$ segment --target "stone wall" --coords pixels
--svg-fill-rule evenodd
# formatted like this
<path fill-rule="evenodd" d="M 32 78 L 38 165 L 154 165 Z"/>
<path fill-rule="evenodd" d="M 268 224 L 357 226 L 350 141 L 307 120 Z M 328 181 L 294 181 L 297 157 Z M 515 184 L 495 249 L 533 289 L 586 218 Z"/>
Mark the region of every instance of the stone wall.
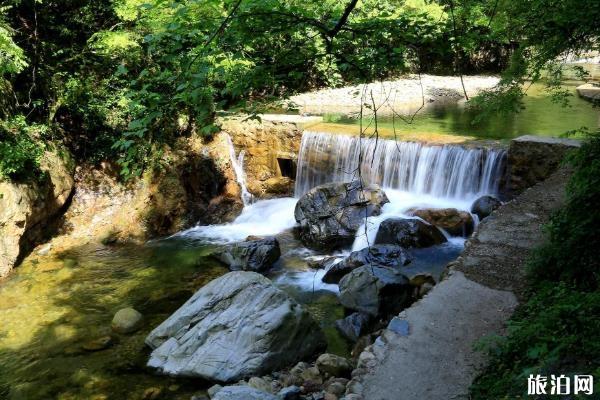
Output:
<path fill-rule="evenodd" d="M 552 173 L 556 171 L 568 152 L 573 149 L 578 148 L 581 144 L 578 140 L 563 139 L 526 135 L 512 140 L 509 147 L 506 189 L 506 194 L 510 197 L 516 196 L 524 190 L 549 177 Z"/>
<path fill-rule="evenodd" d="M 307 117 L 288 115 L 262 115 L 260 120 L 237 117 L 228 118 L 221 121 L 223 131 L 231 136 L 237 155 L 241 150 L 245 151 L 244 168 L 247 178 L 248 191 L 258 198 L 266 198 L 293 194 L 296 166 L 303 130 L 308 124 L 321 121 L 321 117 Z"/>

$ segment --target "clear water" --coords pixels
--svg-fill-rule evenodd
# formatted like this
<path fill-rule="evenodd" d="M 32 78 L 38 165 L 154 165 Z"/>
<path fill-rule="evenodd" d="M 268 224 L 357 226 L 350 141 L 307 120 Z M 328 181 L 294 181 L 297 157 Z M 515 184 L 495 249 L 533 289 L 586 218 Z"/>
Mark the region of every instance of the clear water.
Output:
<path fill-rule="evenodd" d="M 600 128 L 600 109 L 593 107 L 591 103 L 578 97 L 575 88 L 582 82 L 566 82 L 565 87 L 571 95 L 569 107 L 564 107 L 559 104 L 552 102 L 543 84 L 533 84 L 527 91 L 527 95 L 524 99 L 524 108 L 521 112 L 510 115 L 495 115 L 476 124 L 472 123 L 477 115 L 476 112 L 466 109 L 463 104 L 431 106 L 419 112 L 411 123 L 406 123 L 396 118 L 394 125 L 389 117 L 378 117 L 378 127 L 381 136 L 390 138 L 394 136 L 394 126 L 398 137 L 422 137 L 433 140 L 443 135 L 461 136 L 473 139 L 489 139 L 498 140 L 514 138 L 526 134 L 558 137 L 570 131 L 584 127 L 593 130 Z M 310 126 L 311 130 L 334 132 L 350 131 L 359 132 L 358 120 L 334 114 L 324 115 L 325 122 Z M 363 128 L 369 125 L 370 120 L 363 120 Z M 366 132 L 373 132 L 372 125 Z"/>
<path fill-rule="evenodd" d="M 147 334 L 176 310 L 197 290 L 213 279 L 229 271 L 209 256 L 216 246 L 193 235 L 178 235 L 171 238 L 148 243 L 142 246 L 132 245 L 113 247 L 90 245 L 71 249 L 56 257 L 31 255 L 9 278 L 0 283 L 0 398 L 13 400 L 34 399 L 141 399 L 150 388 L 161 389 L 163 398 L 189 400 L 194 393 L 201 393 L 212 384 L 198 379 L 178 379 L 157 375 L 145 367 L 150 350 L 143 342 Z M 344 316 L 337 298 L 337 285 L 322 284 L 319 275 L 308 269 L 304 258 L 315 253 L 302 248 L 288 230 L 278 234 L 282 249 L 282 257 L 268 276 L 279 286 L 306 306 L 320 323 L 328 339 L 330 352 L 348 356 L 349 346 L 334 329 L 334 321 Z M 145 316 L 141 330 L 129 335 L 118 335 L 111 332 L 110 324 L 114 313 L 122 308 L 132 306 Z M 110 347 L 100 351 L 85 351 L 84 345 L 108 335 L 116 342 Z"/>
<path fill-rule="evenodd" d="M 140 399 L 148 388 L 160 388 L 172 399 L 189 399 L 192 393 L 202 389 L 202 383 L 190 381 L 176 381 L 167 377 L 156 376 L 144 368 L 149 352 L 143 341 L 149 331 L 176 310 L 195 290 L 224 273 L 226 269 L 206 258 L 211 246 L 191 246 L 185 243 L 168 241 L 139 246 L 111 247 L 88 245 L 71 249 L 57 257 L 30 256 L 0 286 L 0 399 Z M 110 324 L 115 311 L 131 305 L 142 312 L 145 318 L 142 329 L 133 335 L 115 335 L 117 343 L 105 350 L 90 353 L 82 348 L 86 343 L 111 334 Z"/>
<path fill-rule="evenodd" d="M 330 351 L 347 355 L 350 346 L 333 330 L 333 322 L 344 315 L 337 299 L 337 286 L 323 284 L 320 279 L 324 271 L 311 270 L 307 265 L 307 258 L 321 255 L 304 248 L 289 231 L 294 224 L 293 214 L 296 198 L 261 201 L 248 205 L 240 217 L 232 224 L 193 228 L 167 239 L 140 246 L 107 247 L 100 245 L 83 245 L 51 257 L 32 254 L 0 286 L 0 398 L 14 400 L 29 399 L 142 399 L 149 389 L 160 390 L 163 398 L 188 400 L 192 394 L 203 391 L 209 384 L 198 380 L 186 380 L 156 375 L 144 367 L 150 350 L 143 343 L 146 335 L 188 299 L 192 293 L 209 281 L 228 271 L 208 256 L 216 244 L 240 240 L 249 235 L 278 235 L 282 248 L 282 257 L 269 276 L 278 285 L 304 304 L 321 323 L 327 335 Z M 598 111 L 578 98 L 573 98 L 573 108 L 564 110 L 552 103 L 535 87 L 526 100 L 529 109 L 507 120 L 498 116 L 478 127 L 471 126 L 472 115 L 457 106 L 431 110 L 415 119 L 415 123 L 402 129 L 420 134 L 445 134 L 504 139 L 527 133 L 556 135 L 582 126 L 598 127 Z M 423 206 L 469 208 L 472 198 L 446 198 L 387 188 L 391 203 L 384 207 L 384 216 L 401 215 L 410 207 Z M 408 269 L 439 275 L 446 263 L 456 258 L 463 246 L 463 239 L 453 237 L 448 243 L 431 248 L 412 251 L 414 260 Z M 113 335 L 109 323 L 116 310 L 132 305 L 146 316 L 142 328 L 132 335 Z M 373 237 L 377 225 L 383 216 L 368 220 L 365 228 L 360 230 L 353 247 L 357 249 L 365 246 Z M 112 335 L 116 342 L 105 350 L 90 352 L 83 349 L 84 344 L 107 335 Z M 337 120 L 336 124 L 321 124 L 329 128 L 346 132 L 356 129 L 356 121 Z M 384 126 L 382 132 L 393 133 L 390 122 L 380 121 Z M 337 256 L 349 253 L 349 248 Z"/>

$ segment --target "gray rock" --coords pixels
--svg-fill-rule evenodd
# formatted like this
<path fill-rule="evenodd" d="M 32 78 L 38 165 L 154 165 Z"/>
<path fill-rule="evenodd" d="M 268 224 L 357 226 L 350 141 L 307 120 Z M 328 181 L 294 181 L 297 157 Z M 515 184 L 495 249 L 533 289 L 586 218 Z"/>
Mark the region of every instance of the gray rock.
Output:
<path fill-rule="evenodd" d="M 312 400 L 326 400 L 325 397 L 325 393 L 323 392 L 315 392 L 317 393 L 312 393 L 308 398 Z"/>
<path fill-rule="evenodd" d="M 297 386 L 293 385 L 295 386 L 290 386 L 282 389 L 278 392 L 277 397 L 281 400 L 299 400 L 301 397 L 301 389 Z"/>
<path fill-rule="evenodd" d="M 268 237 L 227 245 L 212 255 L 229 266 L 230 269 L 235 271 L 238 270 L 262 272 L 270 269 L 279 258 L 281 254 L 279 243 L 275 237 Z"/>
<path fill-rule="evenodd" d="M 148 365 L 170 375 L 198 377 L 224 382 L 230 382 L 251 376 L 262 375 L 289 365 L 313 354 L 325 345 L 324 336 L 318 325 L 304 309 L 284 292 L 273 285 L 271 281 L 258 273 L 238 271 L 229 273 L 212 281 L 200 289 L 177 311 L 148 335 L 146 342 L 153 350 Z"/>
<path fill-rule="evenodd" d="M 248 386 L 226 386 L 216 393 L 212 400 L 279 400 L 279 398 L 269 393 L 264 392 Z"/>
<path fill-rule="evenodd" d="M 255 389 L 270 393 L 274 392 L 273 391 L 272 387 L 271 382 L 259 377 L 253 377 L 248 380 L 248 386 L 255 388 Z"/>
<path fill-rule="evenodd" d="M 502 205 L 501 201 L 491 196 L 487 195 L 478 198 L 471 206 L 471 213 L 472 213 L 478 216 L 480 220 L 484 219 L 491 214 L 494 210 L 498 208 Z"/>
<path fill-rule="evenodd" d="M 340 377 L 349 376 L 352 370 L 352 366 L 346 358 L 335 355 L 329 353 L 325 353 L 318 357 L 316 361 L 316 365 L 319 370 L 323 373 L 329 374 L 331 376 Z"/>
<path fill-rule="evenodd" d="M 329 393 L 333 394 L 337 396 L 341 396 L 345 393 L 346 387 L 346 385 L 338 381 L 334 381 L 329 384 L 326 389 L 326 392 Z"/>
<path fill-rule="evenodd" d="M 355 312 L 348 316 L 335 322 L 335 325 L 338 330 L 344 337 L 353 342 L 356 342 L 363 335 L 367 333 L 369 325 L 372 319 L 370 315 L 363 313 Z"/>
<path fill-rule="evenodd" d="M 348 394 L 344 397 L 344 400 L 364 400 L 362 396 L 358 394 L 352 393 Z"/>
<path fill-rule="evenodd" d="M 399 335 L 404 336 L 408 336 L 410 331 L 409 325 L 408 321 L 407 321 L 396 316 L 389 323 L 387 329 Z"/>
<path fill-rule="evenodd" d="M 309 367 L 302 371 L 300 375 L 305 382 L 307 381 L 319 384 L 323 384 L 323 380 L 321 375 L 321 371 L 316 367 Z"/>
<path fill-rule="evenodd" d="M 295 218 L 299 225 L 299 237 L 306 246 L 313 248 L 325 250 L 334 249 L 350 245 L 354 240 L 356 231 L 363 224 L 366 217 L 380 214 L 382 206 L 389 201 L 381 188 L 375 184 L 364 187 L 361 191 L 361 184 L 355 181 L 350 183 L 334 183 L 317 186 L 300 198 L 295 209 Z"/>
<path fill-rule="evenodd" d="M 340 302 L 347 308 L 358 311 L 374 316 L 379 316 L 395 314 L 405 307 L 410 296 L 412 289 L 407 278 L 398 270 L 392 268 L 374 265 L 366 265 L 356 269 L 344 277 L 339 283 L 340 289 Z"/>
<path fill-rule="evenodd" d="M 207 390 L 208 397 L 209 396 L 212 400 L 218 391 L 219 392 L 223 387 L 223 386 L 216 384 L 212 386 Z"/>
<path fill-rule="evenodd" d="M 399 267 L 404 266 L 410 263 L 410 259 L 406 253 L 401 247 L 394 245 L 374 245 L 351 253 L 348 257 L 333 265 L 328 269 L 322 279 L 323 282 L 330 283 L 339 283 L 341 278 L 353 270 L 363 265 L 370 264 L 374 264 L 392 267 Z"/>
<path fill-rule="evenodd" d="M 111 325 L 112 328 L 115 332 L 124 334 L 129 333 L 135 332 L 141 326 L 142 318 L 142 314 L 132 308 L 125 308 L 118 311 L 113 318 Z"/>
<path fill-rule="evenodd" d="M 405 248 L 421 248 L 443 243 L 447 241 L 446 237 L 442 233 L 439 229 L 434 226 L 422 221 L 418 219 L 394 218 L 390 218 L 385 220 L 381 223 L 375 239 L 375 244 L 393 244 L 401 246 Z"/>

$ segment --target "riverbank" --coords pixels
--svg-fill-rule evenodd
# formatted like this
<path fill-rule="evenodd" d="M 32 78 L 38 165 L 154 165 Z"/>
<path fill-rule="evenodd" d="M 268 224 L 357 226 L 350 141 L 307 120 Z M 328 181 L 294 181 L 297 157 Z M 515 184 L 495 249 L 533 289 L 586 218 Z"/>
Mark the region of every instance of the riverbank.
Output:
<path fill-rule="evenodd" d="M 487 335 L 503 333 L 506 322 L 516 307 L 524 289 L 524 264 L 532 249 L 543 241 L 542 225 L 548 221 L 552 213 L 564 203 L 564 194 L 569 172 L 562 169 L 497 210 L 480 224 L 474 234 L 467 242 L 463 254 L 451 264 L 448 277 L 420 301 L 398 315 L 373 345 L 369 347 L 360 355 L 358 365 L 348 386 L 347 399 L 381 400 L 395 398 L 406 400 L 429 399 L 468 399 L 469 387 L 485 363 L 486 356 L 473 347 Z M 403 332 L 394 328 L 403 324 L 408 327 Z"/>
<path fill-rule="evenodd" d="M 379 116 L 389 116 L 395 113 L 403 115 L 409 115 L 424 107 L 449 103 L 454 103 L 465 99 L 465 90 L 469 98 L 479 93 L 483 90 L 493 88 L 498 82 L 500 78 L 492 76 L 465 76 L 461 78 L 457 76 L 410 75 L 399 79 L 345 87 L 324 89 L 292 96 L 287 103 L 287 107 L 296 109 L 301 113 L 320 115 L 327 114 L 342 114 L 357 117 L 361 111 L 361 105 L 368 104 L 364 109 L 364 114 L 370 115 L 374 106 Z"/>

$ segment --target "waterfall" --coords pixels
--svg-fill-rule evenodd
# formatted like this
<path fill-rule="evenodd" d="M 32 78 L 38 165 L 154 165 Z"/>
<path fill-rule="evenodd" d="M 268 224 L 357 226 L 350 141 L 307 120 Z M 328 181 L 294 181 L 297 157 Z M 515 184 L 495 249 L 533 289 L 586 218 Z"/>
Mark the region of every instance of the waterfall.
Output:
<path fill-rule="evenodd" d="M 315 186 L 330 182 L 344 182 L 358 178 L 359 160 L 363 159 L 360 166 L 362 177 L 367 183 L 377 183 L 383 187 L 420 195 L 452 199 L 472 199 L 478 195 L 498 193 L 500 181 L 504 166 L 505 150 L 463 147 L 459 145 L 434 145 L 378 139 L 368 139 L 345 135 L 306 131 L 303 135 L 298 161 L 295 191 L 295 196 L 299 197 Z"/>
<path fill-rule="evenodd" d="M 233 143 L 230 136 L 226 134 L 227 141 L 229 146 L 230 160 L 236 176 L 236 180 L 240 187 L 241 191 L 241 196 L 244 207 L 250 204 L 252 200 L 252 195 L 248 191 L 246 185 L 245 173 L 243 168 L 244 162 L 245 150 L 240 151 L 238 157 L 236 157 L 234 148 Z"/>

